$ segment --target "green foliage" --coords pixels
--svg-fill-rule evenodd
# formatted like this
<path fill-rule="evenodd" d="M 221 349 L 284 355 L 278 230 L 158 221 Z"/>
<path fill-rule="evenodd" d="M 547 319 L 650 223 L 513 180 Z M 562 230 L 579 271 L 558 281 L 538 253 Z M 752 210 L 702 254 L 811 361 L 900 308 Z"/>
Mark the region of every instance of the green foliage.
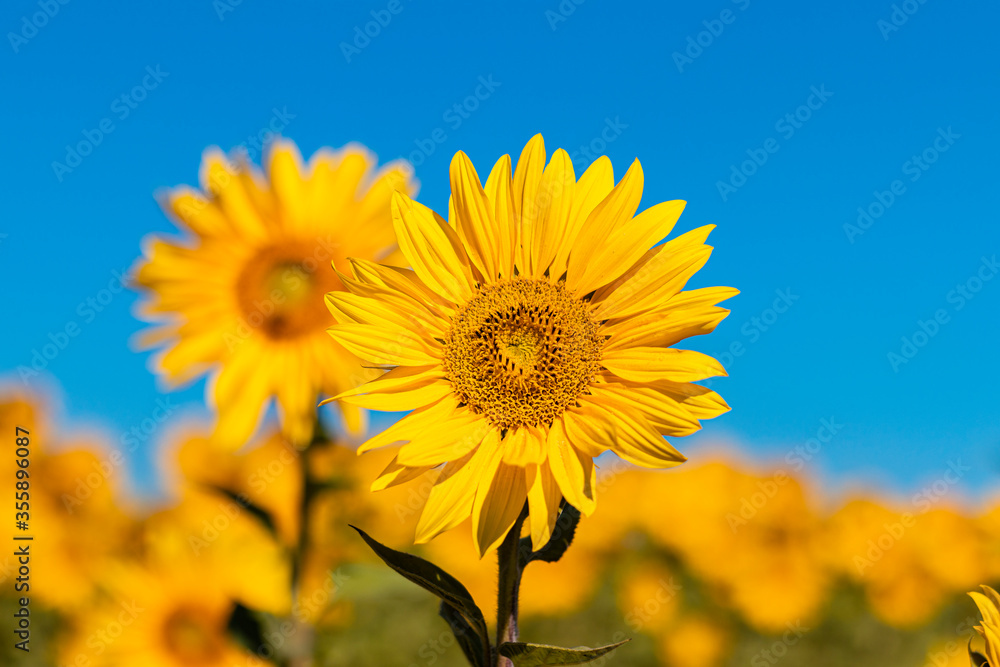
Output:
<path fill-rule="evenodd" d="M 467 634 L 466 627 L 478 638 L 481 647 L 488 647 L 490 640 L 483 615 L 466 588 L 456 579 L 439 567 L 421 558 L 391 549 L 376 541 L 359 528 L 350 526 L 356 530 L 372 550 L 392 569 L 407 579 L 435 595 L 451 608 L 447 613 L 455 615 L 464 620 L 463 635 Z M 469 645 L 470 640 L 457 637 L 464 648 Z M 445 616 L 454 631 L 451 620 Z M 485 648 L 483 650 L 485 663 Z"/>
<path fill-rule="evenodd" d="M 537 667 L 567 665 L 577 665 L 592 661 L 610 652 L 630 640 L 625 640 L 617 643 L 593 649 L 584 647 L 571 649 L 545 645 L 516 642 L 507 642 L 500 645 L 498 650 L 501 655 L 508 658 L 518 667 Z"/>

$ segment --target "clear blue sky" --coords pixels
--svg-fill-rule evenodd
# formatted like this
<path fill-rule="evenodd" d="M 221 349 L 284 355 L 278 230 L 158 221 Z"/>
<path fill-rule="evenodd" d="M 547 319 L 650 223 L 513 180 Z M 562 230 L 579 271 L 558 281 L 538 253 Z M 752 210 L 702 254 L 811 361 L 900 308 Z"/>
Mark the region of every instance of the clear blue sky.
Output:
<path fill-rule="evenodd" d="M 961 492 L 979 493 L 998 484 L 1000 429 L 997 418 L 1000 279 L 977 283 L 996 269 L 982 263 L 1000 253 L 998 165 L 998 57 L 994 37 L 1000 9 L 995 3 L 944 0 L 822 3 L 752 0 L 633 4 L 606 1 L 451 4 L 410 0 L 339 3 L 194 2 L 188 3 L 102 3 L 12 0 L 0 10 L 5 213 L 0 228 L 0 264 L 6 289 L 0 368 L 10 374 L 72 321 L 81 331 L 32 383 L 62 386 L 66 422 L 99 425 L 115 439 L 152 414 L 160 394 L 144 355 L 130 351 L 129 338 L 142 326 L 132 317 L 133 293 L 116 294 L 100 312 L 85 305 L 137 257 L 143 235 L 172 229 L 152 199 L 157 188 L 195 181 L 205 146 L 235 147 L 277 120 L 307 154 L 323 146 L 363 141 L 385 160 L 418 152 L 421 200 L 441 212 L 447 210 L 447 161 L 461 148 L 485 171 L 502 152 L 517 153 L 531 135 L 542 131 L 550 150 L 562 145 L 584 165 L 583 147 L 610 155 L 618 175 L 638 156 L 647 174 L 643 206 L 678 197 L 689 202 L 678 231 L 714 222 L 716 252 L 696 284 L 738 286 L 731 317 L 696 348 L 725 358 L 732 376 L 715 384 L 735 408 L 681 448 L 694 459 L 712 438 L 739 443 L 751 456 L 779 461 L 831 419 L 841 428 L 804 468 L 836 490 L 855 477 L 909 492 L 941 477 L 953 457 L 974 468 L 961 479 Z M 169 397 L 182 408 L 169 421 L 199 411 L 202 383 Z M 65 153 L 101 125 L 112 130 L 78 163 Z M 150 480 L 152 441 L 128 456 L 140 480 Z M 920 348 L 901 349 L 936 313 L 943 322 Z M 376 18 L 386 23 L 366 42 L 355 35 Z M 913 355 L 894 369 L 888 353 Z M 860 207 L 873 215 L 856 228 Z M 740 356 L 723 357 L 735 343 Z"/>

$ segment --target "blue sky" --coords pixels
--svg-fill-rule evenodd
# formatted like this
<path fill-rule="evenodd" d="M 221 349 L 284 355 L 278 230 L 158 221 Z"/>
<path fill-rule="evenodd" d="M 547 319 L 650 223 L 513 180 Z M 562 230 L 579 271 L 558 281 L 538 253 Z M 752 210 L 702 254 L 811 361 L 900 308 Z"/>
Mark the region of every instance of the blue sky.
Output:
<path fill-rule="evenodd" d="M 5 214 L 0 233 L 0 270 L 8 287 L 0 368 L 18 383 L 16 371 L 70 324 L 80 330 L 29 385 L 61 387 L 65 423 L 99 427 L 115 440 L 153 414 L 162 395 L 143 355 L 131 351 L 133 293 L 102 292 L 136 259 L 144 235 L 172 229 L 152 198 L 158 188 L 196 181 L 200 154 L 207 145 L 251 145 L 272 122 L 307 152 L 360 140 L 384 159 L 413 156 L 423 202 L 440 211 L 447 210 L 447 164 L 455 151 L 464 149 L 482 171 L 541 131 L 548 147 L 569 149 L 579 170 L 591 154 L 609 154 L 619 175 L 639 156 L 647 176 L 643 207 L 677 197 L 689 201 L 678 232 L 713 222 L 715 253 L 696 286 L 726 284 L 742 289 L 725 324 L 691 346 L 724 358 L 732 376 L 714 383 L 735 408 L 681 448 L 694 460 L 714 440 L 735 443 L 766 470 L 819 434 L 828 439 L 803 467 L 835 493 L 858 480 L 908 494 L 941 477 L 956 458 L 973 469 L 961 477 L 961 493 L 976 495 L 996 486 L 1000 472 L 996 343 L 1000 290 L 993 259 L 1000 251 L 997 227 L 998 87 L 995 32 L 1000 6 L 964 0 L 809 3 L 753 0 L 631 4 L 595 0 L 465 5 L 406 0 L 336 3 L 193 2 L 162 5 L 13 0 L 0 10 L 0 62 L 6 94 L 3 106 Z M 200 383 L 168 397 L 178 408 L 156 435 L 127 456 L 143 487 L 152 479 L 155 441 L 186 415 L 198 414 L 204 386 Z M 82 140 L 87 156 L 66 154 Z"/>

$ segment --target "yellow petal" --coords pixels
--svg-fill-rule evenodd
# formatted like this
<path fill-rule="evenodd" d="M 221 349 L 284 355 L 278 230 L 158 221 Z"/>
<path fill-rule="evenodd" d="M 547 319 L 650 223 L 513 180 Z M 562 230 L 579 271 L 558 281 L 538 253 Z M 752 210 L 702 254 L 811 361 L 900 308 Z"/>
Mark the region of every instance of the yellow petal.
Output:
<path fill-rule="evenodd" d="M 496 452 L 491 461 L 487 463 L 480 477 L 480 481 L 473 504 L 472 517 L 476 546 L 481 556 L 496 548 L 504 538 L 521 512 L 527 500 L 525 472 L 523 468 L 504 464 L 501 460 L 500 452 Z"/>
<path fill-rule="evenodd" d="M 400 450 L 397 457 L 401 464 L 412 466 L 437 465 L 459 459 L 479 445 L 493 428 L 488 422 L 469 410 L 461 410 L 445 418 L 432 427 L 414 435 Z"/>
<path fill-rule="evenodd" d="M 400 465 L 395 456 L 378 477 L 372 484 L 370 490 L 374 492 L 386 489 L 415 479 L 434 468 L 430 466 L 414 467 Z"/>
<path fill-rule="evenodd" d="M 558 279 L 566 272 L 568 259 L 585 221 L 593 211 L 612 191 L 615 185 L 612 164 L 608 156 L 601 156 L 582 174 L 574 189 L 573 199 L 560 247 L 550 268 L 550 275 Z"/>
<path fill-rule="evenodd" d="M 644 347 L 610 350 L 603 354 L 601 362 L 604 367 L 622 378 L 636 382 L 651 382 L 662 379 L 678 382 L 696 381 L 715 376 L 727 376 L 726 371 L 718 361 L 713 358 L 698 352 L 673 348 Z"/>
<path fill-rule="evenodd" d="M 613 451 L 627 461 L 645 467 L 658 469 L 672 467 L 684 462 L 686 458 L 668 443 L 641 414 L 620 403 L 612 403 L 609 407 L 601 406 L 603 413 L 614 423 L 616 439 Z"/>
<path fill-rule="evenodd" d="M 528 465 L 544 461 L 546 454 L 544 444 L 545 435 L 539 429 L 529 426 L 519 426 L 508 431 L 507 436 L 501 441 L 501 447 L 503 454 L 503 461 L 508 464 L 524 467 Z"/>
<path fill-rule="evenodd" d="M 569 155 L 562 149 L 558 149 L 554 153 L 548 165 L 544 170 L 536 197 L 536 201 L 532 202 L 538 212 L 528 216 L 536 220 L 536 224 L 532 238 L 532 268 L 534 277 L 541 277 L 553 262 L 562 244 L 574 196 L 575 176 Z M 552 278 L 557 279 L 561 276 L 561 269 L 558 274 L 549 273 Z"/>
<path fill-rule="evenodd" d="M 423 366 L 439 364 L 440 360 L 432 351 L 433 347 L 430 342 L 410 332 L 398 329 L 392 330 L 364 324 L 339 324 L 327 330 L 334 339 L 348 350 L 359 357 L 376 364 L 392 365 Z"/>
<path fill-rule="evenodd" d="M 562 493 L 551 471 L 548 462 L 538 465 L 534 465 L 527 468 L 530 531 L 533 550 L 541 549 L 548 541 L 555 526 L 562 497 Z"/>
<path fill-rule="evenodd" d="M 514 251 L 517 241 L 517 215 L 513 197 L 510 155 L 504 155 L 496 163 L 489 176 L 484 189 L 493 207 L 494 219 L 497 227 L 498 239 L 497 253 L 498 259 L 498 270 L 502 278 L 513 277 Z"/>
<path fill-rule="evenodd" d="M 606 384 L 593 386 L 593 400 L 614 408 L 619 406 L 636 411 L 643 415 L 660 434 L 680 437 L 697 432 L 701 427 L 698 421 L 677 402 L 665 394 L 640 386 L 627 387 L 622 384 Z"/>
<path fill-rule="evenodd" d="M 470 160 L 464 152 L 458 151 L 451 162 L 450 171 L 452 202 L 457 230 L 471 261 L 488 281 L 496 280 L 500 274 L 500 234 L 495 221 L 493 207 L 482 187 L 478 176 Z"/>
<path fill-rule="evenodd" d="M 568 438 L 562 420 L 556 419 L 549 430 L 547 443 L 548 449 L 548 462 L 553 476 L 567 501 L 587 516 L 591 515 L 596 506 L 593 461 L 589 456 L 581 455 Z"/>
<path fill-rule="evenodd" d="M 544 141 L 541 134 L 536 134 L 526 145 L 518 160 L 513 178 L 513 199 L 518 222 L 517 244 L 515 248 L 515 263 L 522 274 L 532 275 L 531 253 L 534 230 L 537 220 L 538 211 L 534 205 L 546 160 Z"/>
<path fill-rule="evenodd" d="M 455 303 L 462 303 L 470 298 L 472 279 L 465 251 L 455 231 L 435 213 L 426 207 L 397 192 L 392 198 L 392 212 L 393 222 L 400 248 L 423 283 L 443 297 Z"/>
<path fill-rule="evenodd" d="M 599 281 L 604 271 L 601 257 L 605 250 L 605 243 L 619 227 L 625 225 L 633 218 L 641 200 L 643 188 L 643 172 L 639 161 L 635 160 L 625 175 L 611 193 L 596 207 L 583 224 L 577 242 L 569 256 L 567 271 L 567 289 L 581 296 L 594 290 L 604 284 Z"/>
<path fill-rule="evenodd" d="M 454 396 L 447 396 L 437 403 L 417 411 L 412 412 L 369 439 L 357 449 L 359 455 L 371 450 L 403 441 L 409 441 L 429 428 L 433 428 L 440 422 L 459 410 L 459 405 Z"/>
<path fill-rule="evenodd" d="M 416 528 L 415 543 L 425 543 L 440 534 L 457 526 L 471 515 L 477 487 L 483 478 L 483 472 L 486 467 L 497 456 L 498 434 L 494 431 L 487 436 L 479 447 L 459 460 L 450 462 L 445 465 L 431 489 Z"/>
<path fill-rule="evenodd" d="M 278 140 L 271 145 L 269 152 L 269 178 L 288 230 L 302 230 L 307 220 L 306 199 L 306 186 L 302 175 L 303 171 L 301 156 L 293 143 L 283 140 Z"/>
<path fill-rule="evenodd" d="M 691 231 L 649 251 L 618 279 L 596 291 L 592 299 L 595 317 L 599 319 L 622 318 L 658 307 L 682 290 L 687 281 L 708 261 L 712 248 L 703 244 L 714 225 L 709 225 Z"/>

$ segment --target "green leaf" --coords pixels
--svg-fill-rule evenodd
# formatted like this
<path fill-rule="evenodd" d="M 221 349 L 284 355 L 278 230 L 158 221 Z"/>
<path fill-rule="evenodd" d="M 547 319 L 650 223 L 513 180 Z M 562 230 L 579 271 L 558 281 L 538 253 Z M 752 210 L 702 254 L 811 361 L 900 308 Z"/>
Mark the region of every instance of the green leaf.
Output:
<path fill-rule="evenodd" d="M 240 506 L 240 508 L 246 511 L 263 525 L 272 536 L 276 536 L 277 534 L 275 523 L 270 513 L 266 510 L 254 504 L 245 495 L 237 493 L 229 489 L 217 485 L 207 484 L 207 487 L 222 494 Z"/>
<path fill-rule="evenodd" d="M 468 624 L 457 609 L 447 602 L 442 600 L 440 607 L 439 614 L 449 625 L 459 645 L 470 664 L 474 667 L 486 667 L 489 645 L 484 643 L 482 638 Z"/>
<path fill-rule="evenodd" d="M 474 631 L 484 645 L 489 645 L 489 637 L 485 621 L 482 613 L 465 587 L 455 578 L 439 567 L 421 558 L 391 549 L 379 543 L 357 527 L 352 525 L 368 545 L 387 565 L 405 578 L 427 590 L 453 607 L 456 611 Z"/>
<path fill-rule="evenodd" d="M 531 561 L 540 561 L 552 563 L 559 561 L 573 541 L 578 524 L 581 517 L 580 512 L 574 506 L 564 502 L 548 542 L 538 551 L 532 552 L 530 537 L 522 538 L 519 547 L 523 558 L 522 567 Z"/>
<path fill-rule="evenodd" d="M 227 622 L 227 630 L 239 643 L 252 652 L 256 652 L 260 647 L 265 645 L 265 641 L 260 620 L 251 610 L 237 602 Z"/>
<path fill-rule="evenodd" d="M 598 648 L 591 649 L 586 647 L 571 649 L 544 645 L 515 642 L 506 642 L 500 645 L 498 650 L 501 655 L 510 659 L 516 667 L 538 667 L 560 665 L 576 665 L 592 661 L 610 652 L 630 640 L 627 640 Z"/>

